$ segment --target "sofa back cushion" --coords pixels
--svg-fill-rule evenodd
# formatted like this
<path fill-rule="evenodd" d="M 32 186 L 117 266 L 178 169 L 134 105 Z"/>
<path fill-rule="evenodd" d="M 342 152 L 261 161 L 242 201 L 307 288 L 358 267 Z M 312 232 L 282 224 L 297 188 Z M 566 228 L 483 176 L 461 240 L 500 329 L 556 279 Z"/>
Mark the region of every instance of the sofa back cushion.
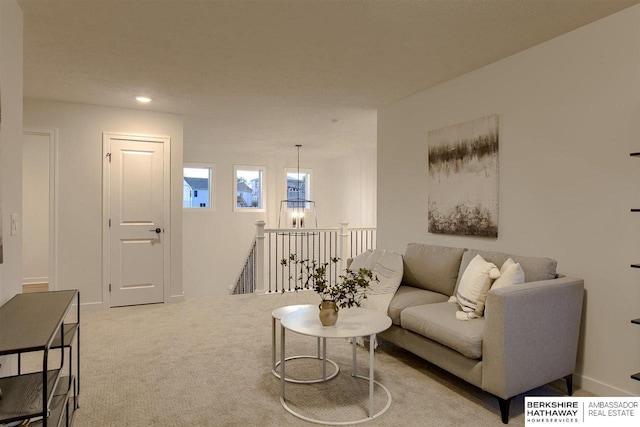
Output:
<path fill-rule="evenodd" d="M 456 290 L 459 283 L 460 278 L 468 265 L 475 256 L 479 254 L 488 262 L 495 264 L 500 269 L 504 263 L 508 258 L 512 258 L 515 263 L 519 263 L 524 273 L 524 278 L 525 282 L 529 282 L 555 279 L 557 276 L 556 271 L 557 261 L 549 258 L 537 257 L 520 256 L 497 252 L 485 251 L 470 249 L 464 253 L 459 269 L 459 274 L 456 286 Z"/>
<path fill-rule="evenodd" d="M 404 265 L 403 284 L 420 288 L 440 293 L 446 295 L 452 295 L 456 285 L 461 262 L 466 249 L 422 244 L 418 243 L 410 243 L 407 247 L 403 259 Z"/>

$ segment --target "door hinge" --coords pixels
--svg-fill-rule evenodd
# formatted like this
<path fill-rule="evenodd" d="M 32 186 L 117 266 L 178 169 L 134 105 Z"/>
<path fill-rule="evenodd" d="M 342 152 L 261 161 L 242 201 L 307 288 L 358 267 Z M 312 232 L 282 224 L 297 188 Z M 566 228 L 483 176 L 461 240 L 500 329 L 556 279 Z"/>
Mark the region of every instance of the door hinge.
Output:
<path fill-rule="evenodd" d="M 111 292 L 111 284 L 109 284 L 109 292 Z"/>
<path fill-rule="evenodd" d="M 108 153 L 104 156 L 109 159 L 109 162 L 111 162 L 111 153 Z"/>
<path fill-rule="evenodd" d="M 111 227 L 111 219 L 109 219 L 108 222 L 108 226 Z"/>

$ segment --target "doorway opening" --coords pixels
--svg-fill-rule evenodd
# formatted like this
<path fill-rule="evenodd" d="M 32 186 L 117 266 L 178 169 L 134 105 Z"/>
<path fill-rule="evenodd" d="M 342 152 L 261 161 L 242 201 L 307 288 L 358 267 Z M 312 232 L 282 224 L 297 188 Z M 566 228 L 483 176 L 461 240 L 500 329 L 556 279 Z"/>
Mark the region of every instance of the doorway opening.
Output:
<path fill-rule="evenodd" d="M 23 133 L 22 204 L 22 270 L 23 274 L 22 289 L 23 293 L 56 290 L 56 239 L 57 235 L 56 216 L 57 182 L 56 177 L 57 161 L 57 129 L 50 128 L 24 127 Z"/>

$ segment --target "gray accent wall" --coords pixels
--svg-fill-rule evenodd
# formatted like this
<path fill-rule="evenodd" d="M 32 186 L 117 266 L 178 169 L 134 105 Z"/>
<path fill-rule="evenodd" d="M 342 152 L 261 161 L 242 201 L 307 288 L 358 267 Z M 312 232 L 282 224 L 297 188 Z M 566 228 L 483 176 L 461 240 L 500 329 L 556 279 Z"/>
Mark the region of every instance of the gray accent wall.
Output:
<path fill-rule="evenodd" d="M 577 384 L 594 393 L 605 396 L 640 395 L 640 383 L 628 377 L 640 369 L 640 329 L 629 322 L 640 315 L 640 271 L 628 266 L 640 260 L 640 214 L 630 214 L 630 207 L 640 207 L 640 160 L 630 157 L 629 152 L 640 151 L 640 6 L 634 6 L 569 33 L 380 109 L 378 113 L 377 195 L 378 247 L 402 252 L 410 241 L 554 258 L 558 260 L 558 273 L 584 278 L 586 291 L 585 306 L 577 366 Z M 429 131 L 491 114 L 499 114 L 500 130 L 499 171 L 499 238 L 493 239 L 429 234 L 427 230 L 427 136 Z"/>

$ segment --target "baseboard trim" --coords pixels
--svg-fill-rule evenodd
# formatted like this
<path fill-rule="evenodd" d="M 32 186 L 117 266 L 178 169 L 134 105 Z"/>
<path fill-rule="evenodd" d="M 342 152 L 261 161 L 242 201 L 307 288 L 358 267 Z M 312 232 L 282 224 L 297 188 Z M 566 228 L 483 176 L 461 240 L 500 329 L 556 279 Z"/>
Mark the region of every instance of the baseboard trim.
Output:
<path fill-rule="evenodd" d="M 43 277 L 27 277 L 23 278 L 22 283 L 23 281 L 23 285 L 28 284 L 36 284 L 49 283 L 49 277 L 45 276 L 41 276 Z"/>
<path fill-rule="evenodd" d="M 108 309 L 112 308 L 105 303 L 101 302 L 81 302 L 81 311 L 95 311 Z M 166 303 L 170 303 L 183 302 L 185 301 L 184 295 L 179 295 L 175 296 L 171 296 L 169 301 Z"/>
<path fill-rule="evenodd" d="M 23 283 L 22 288 L 22 293 L 27 293 L 44 292 L 49 291 L 49 283 L 47 282 L 34 282 L 32 283 Z"/>
<path fill-rule="evenodd" d="M 103 302 L 81 302 L 81 311 L 97 311 L 102 310 L 106 308 Z"/>
<path fill-rule="evenodd" d="M 637 395 L 632 392 L 618 388 L 585 376 L 578 375 L 574 375 L 574 385 L 576 385 L 580 388 L 598 396 L 605 397 L 634 397 Z"/>
<path fill-rule="evenodd" d="M 170 303 L 183 302 L 185 301 L 185 299 L 184 295 L 173 295 L 175 296 L 170 296 L 169 301 L 166 302 Z"/>

